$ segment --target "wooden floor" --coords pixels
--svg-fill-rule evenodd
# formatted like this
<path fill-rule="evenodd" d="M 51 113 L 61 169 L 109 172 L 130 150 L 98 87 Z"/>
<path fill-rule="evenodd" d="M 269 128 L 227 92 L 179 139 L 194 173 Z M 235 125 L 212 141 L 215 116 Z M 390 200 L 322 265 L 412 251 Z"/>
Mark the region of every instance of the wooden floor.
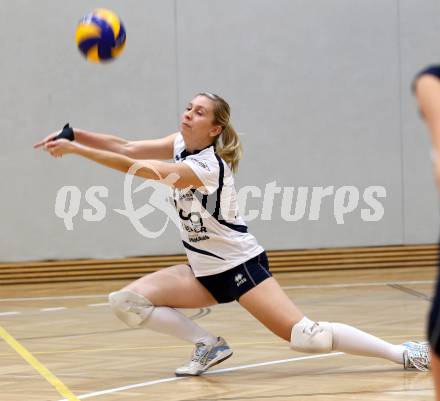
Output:
<path fill-rule="evenodd" d="M 192 347 L 178 340 L 141 329 L 129 330 L 111 314 L 107 304 L 106 293 L 121 287 L 127 281 L 106 281 L 4 286 L 0 287 L 0 325 L 4 329 L 0 343 L 0 401 L 58 401 L 64 399 L 67 391 L 71 400 L 94 399 L 98 401 L 145 401 L 149 400 L 176 401 L 302 400 L 313 401 L 366 400 L 388 401 L 397 400 L 434 400 L 430 373 L 407 371 L 389 361 L 341 354 L 305 355 L 290 350 L 286 343 L 270 333 L 235 303 L 198 310 L 184 310 L 187 314 L 211 331 L 226 338 L 234 351 L 234 356 L 200 378 L 176 378 L 172 372 L 189 357 Z M 295 273 L 281 273 L 276 276 L 289 295 L 311 319 L 347 322 L 396 344 L 411 339 L 424 340 L 425 323 L 435 272 L 433 267 Z M 5 341 L 7 331 L 17 342 L 9 344 Z M 18 354 L 27 355 L 25 349 L 36 359 L 25 360 Z M 53 386 L 46 379 L 54 379 L 53 374 L 58 380 Z"/>

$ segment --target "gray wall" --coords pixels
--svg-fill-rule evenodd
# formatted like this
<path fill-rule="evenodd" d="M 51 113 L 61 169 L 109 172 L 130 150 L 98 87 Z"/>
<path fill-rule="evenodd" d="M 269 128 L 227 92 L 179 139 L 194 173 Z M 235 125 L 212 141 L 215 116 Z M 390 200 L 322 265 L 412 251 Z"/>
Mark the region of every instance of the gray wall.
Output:
<path fill-rule="evenodd" d="M 236 181 L 238 190 L 250 184 L 262 189 L 274 180 L 279 187 L 333 187 L 355 186 L 360 192 L 359 204 L 344 216 L 344 224 L 337 224 L 334 214 L 335 194 L 323 199 L 318 220 L 309 220 L 310 196 L 304 218 L 286 222 L 280 214 L 282 194 L 275 194 L 271 216 L 261 216 L 249 222 L 250 229 L 266 249 L 285 249 L 375 245 L 430 243 L 436 241 L 438 224 L 437 199 L 429 157 L 429 138 L 408 88 L 415 73 L 426 64 L 440 61 L 440 3 L 436 0 L 213 0 L 107 1 L 102 6 L 118 11 L 127 29 L 127 46 L 121 58 L 108 65 L 93 65 L 83 60 L 74 46 L 74 31 L 77 20 L 97 5 L 87 1 L 17 0 L 3 1 L 0 22 L 3 49 L 0 61 L 0 128 L 4 145 L 0 163 L 2 191 L 0 214 L 1 233 L 0 261 L 95 257 L 109 258 L 133 255 L 183 253 L 176 227 L 169 224 L 164 234 L 155 239 L 142 237 L 125 217 L 112 210 L 124 207 L 123 175 L 74 156 L 52 159 L 45 152 L 32 150 L 32 144 L 69 121 L 75 126 L 134 139 L 159 137 L 177 130 L 180 113 L 193 94 L 202 90 L 220 93 L 231 103 L 235 128 L 241 133 L 246 154 Z M 82 193 L 80 213 L 73 220 L 74 230 L 66 230 L 63 221 L 54 214 L 56 192 L 65 185 L 77 186 Z M 90 208 L 83 196 L 92 185 L 107 186 L 106 217 L 100 222 L 89 222 L 81 218 L 82 208 Z M 361 196 L 368 186 L 383 186 L 387 197 L 379 199 L 385 211 L 382 220 L 367 223 L 361 216 L 361 210 L 369 207 Z M 142 220 L 151 230 L 161 228 L 166 220 L 158 210 Z M 263 199 L 250 197 L 246 209 L 262 209 Z M 152 191 L 135 194 L 135 204 L 143 206 Z"/>

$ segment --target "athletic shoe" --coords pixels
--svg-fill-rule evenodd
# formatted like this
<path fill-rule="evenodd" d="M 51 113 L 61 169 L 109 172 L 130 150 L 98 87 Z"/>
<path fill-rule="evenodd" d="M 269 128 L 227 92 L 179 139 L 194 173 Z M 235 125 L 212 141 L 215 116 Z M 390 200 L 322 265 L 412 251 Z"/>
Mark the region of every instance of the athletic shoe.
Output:
<path fill-rule="evenodd" d="M 185 365 L 175 370 L 175 376 L 197 376 L 203 373 L 211 367 L 225 360 L 231 356 L 233 352 L 223 338 L 219 337 L 217 343 L 213 345 L 208 345 L 201 343 L 197 343 L 192 355 L 191 360 Z"/>
<path fill-rule="evenodd" d="M 403 353 L 404 365 L 404 369 L 416 369 L 420 371 L 426 371 L 430 370 L 431 366 L 430 348 L 429 347 L 428 342 L 422 342 L 410 341 L 403 344 L 402 345 L 406 348 Z"/>

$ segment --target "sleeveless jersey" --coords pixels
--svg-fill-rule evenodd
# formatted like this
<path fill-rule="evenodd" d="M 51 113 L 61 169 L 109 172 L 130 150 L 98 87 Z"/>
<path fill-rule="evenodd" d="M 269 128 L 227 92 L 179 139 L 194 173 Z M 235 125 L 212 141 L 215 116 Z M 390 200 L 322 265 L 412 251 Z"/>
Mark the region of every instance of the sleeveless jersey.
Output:
<path fill-rule="evenodd" d="M 201 181 L 205 187 L 197 189 L 174 189 L 174 203 L 180 219 L 180 233 L 187 255 L 190 264 L 195 276 L 207 276 L 223 272 L 241 264 L 265 251 L 257 242 L 254 236 L 249 233 L 245 223 L 239 214 L 233 176 L 228 166 L 215 152 L 214 145 L 190 154 L 186 151 L 183 136 L 179 132 L 174 143 L 174 162 L 187 164 Z"/>

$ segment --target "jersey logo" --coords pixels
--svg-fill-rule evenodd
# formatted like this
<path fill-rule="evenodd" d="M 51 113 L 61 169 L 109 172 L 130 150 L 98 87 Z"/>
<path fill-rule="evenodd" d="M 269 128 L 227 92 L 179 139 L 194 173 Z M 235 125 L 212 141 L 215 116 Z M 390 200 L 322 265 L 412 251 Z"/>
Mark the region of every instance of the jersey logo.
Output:
<path fill-rule="evenodd" d="M 179 211 L 179 216 L 182 220 L 182 227 L 188 234 L 188 239 L 190 242 L 194 242 L 205 241 L 211 238 L 207 235 L 207 229 L 203 224 L 203 220 L 200 213 L 196 212 L 192 212 L 185 216 L 184 212 L 181 208 Z"/>
<path fill-rule="evenodd" d="M 189 157 L 188 160 L 190 160 L 198 165 L 208 171 L 211 171 L 207 163 L 203 161 L 199 160 L 195 158 Z"/>
<path fill-rule="evenodd" d="M 188 220 L 195 226 L 203 226 L 203 221 L 200 213 L 196 212 L 189 213 L 186 217 L 184 214 L 184 212 L 181 208 L 179 211 L 179 217 L 183 220 L 188 221 Z"/>

